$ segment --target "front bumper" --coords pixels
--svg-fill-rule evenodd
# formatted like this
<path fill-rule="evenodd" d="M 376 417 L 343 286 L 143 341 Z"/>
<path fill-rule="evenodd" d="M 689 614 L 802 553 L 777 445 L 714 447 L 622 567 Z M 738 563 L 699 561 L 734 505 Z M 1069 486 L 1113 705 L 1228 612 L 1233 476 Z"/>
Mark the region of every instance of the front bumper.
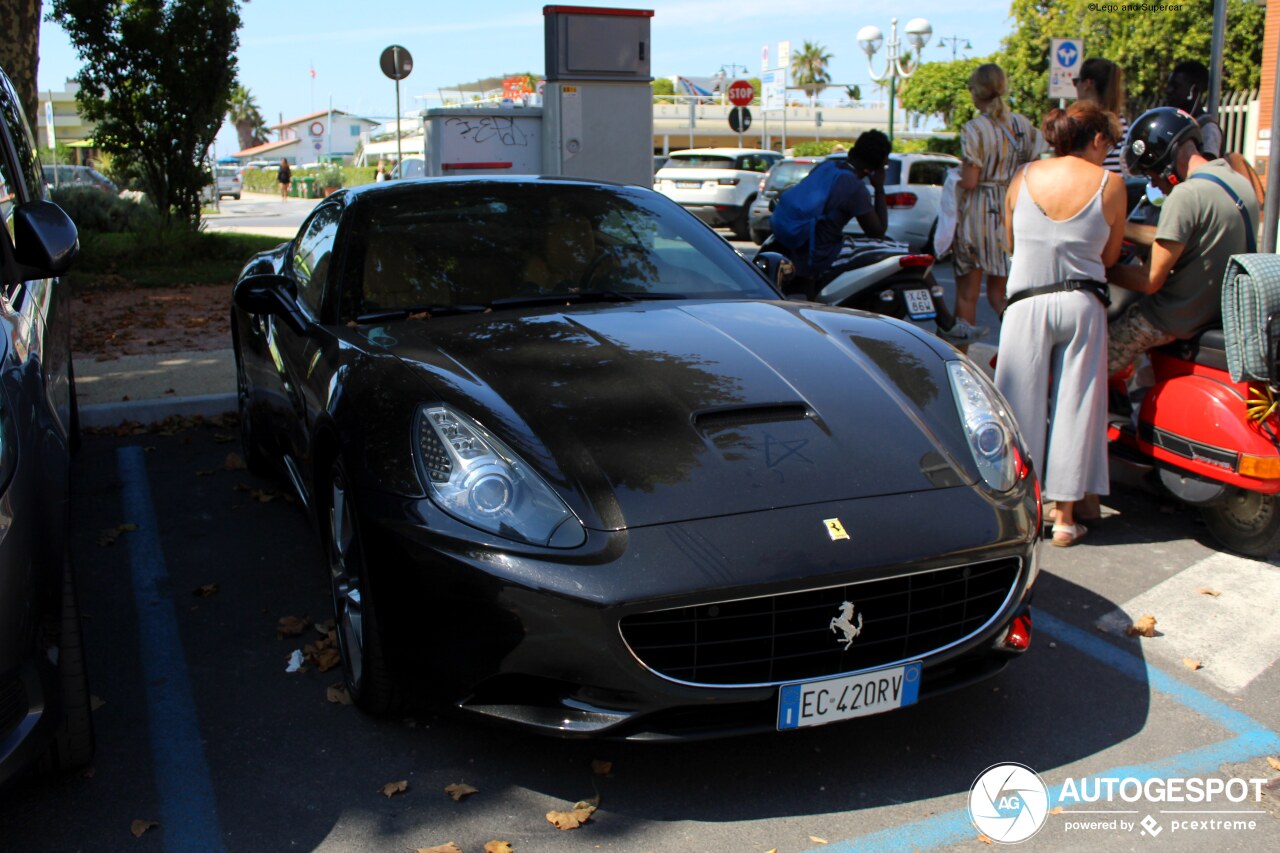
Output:
<path fill-rule="evenodd" d="M 907 574 L 1003 560 L 1017 566 L 1014 581 L 978 627 L 934 652 L 911 656 L 924 662 L 921 699 L 994 674 L 1020 652 L 1002 646 L 1010 622 L 1027 608 L 1034 579 L 1035 499 L 1026 488 L 1002 504 L 965 486 L 929 492 L 763 512 L 608 533 L 592 532 L 586 547 L 569 552 L 522 553 L 452 540 L 430 529 L 439 512 L 427 501 L 363 494 L 361 520 L 371 583 L 393 672 L 438 702 L 556 735 L 651 739 L 721 735 L 776 728 L 778 684 L 834 676 L 859 669 L 844 669 L 798 678 L 719 684 L 691 683 L 656 672 L 639 659 L 619 628 L 627 616 L 836 587 Z M 827 537 L 822 519 L 842 518 L 853 539 L 837 542 Z M 813 628 L 826 632 L 828 617 L 837 615 L 838 592 L 836 602 Z"/>

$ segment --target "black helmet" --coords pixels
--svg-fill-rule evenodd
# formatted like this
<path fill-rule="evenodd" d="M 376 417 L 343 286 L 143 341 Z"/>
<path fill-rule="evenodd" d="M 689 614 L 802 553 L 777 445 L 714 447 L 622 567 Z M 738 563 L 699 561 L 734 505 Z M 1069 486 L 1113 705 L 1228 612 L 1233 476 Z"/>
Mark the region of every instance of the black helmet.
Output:
<path fill-rule="evenodd" d="M 1161 107 L 1144 112 L 1130 127 L 1125 140 L 1123 156 L 1129 173 L 1136 176 L 1154 174 L 1167 179 L 1173 174 L 1176 166 L 1176 152 L 1183 143 L 1189 140 L 1194 141 L 1198 150 L 1202 143 L 1202 134 L 1196 119 L 1184 111 L 1171 107 Z"/>

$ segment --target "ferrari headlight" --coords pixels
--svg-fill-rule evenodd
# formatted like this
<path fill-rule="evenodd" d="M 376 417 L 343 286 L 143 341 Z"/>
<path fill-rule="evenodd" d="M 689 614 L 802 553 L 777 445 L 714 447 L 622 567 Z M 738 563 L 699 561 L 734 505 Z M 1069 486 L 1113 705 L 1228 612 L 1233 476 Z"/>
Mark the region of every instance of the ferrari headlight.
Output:
<path fill-rule="evenodd" d="M 416 441 L 421 469 L 434 500 L 448 513 L 470 525 L 510 539 L 548 547 L 576 547 L 585 541 L 585 531 L 574 515 L 544 481 L 499 440 L 474 421 L 446 406 L 423 406 L 416 422 Z"/>
<path fill-rule="evenodd" d="M 985 375 L 965 361 L 949 361 L 948 368 L 954 396 L 972 455 L 982 478 L 992 489 L 1003 492 L 1012 488 L 1019 476 L 1020 467 L 1016 448 L 1017 434 L 1015 423 L 1001 396 Z"/>

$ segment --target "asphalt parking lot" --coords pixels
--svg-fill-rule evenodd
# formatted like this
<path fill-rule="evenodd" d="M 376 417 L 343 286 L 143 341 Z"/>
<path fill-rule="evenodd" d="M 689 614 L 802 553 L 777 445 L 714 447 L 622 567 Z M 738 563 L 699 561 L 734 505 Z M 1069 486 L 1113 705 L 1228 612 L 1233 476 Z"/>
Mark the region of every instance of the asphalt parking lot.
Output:
<path fill-rule="evenodd" d="M 1075 549 L 1042 548 L 1032 650 L 994 680 L 904 710 L 829 727 L 675 746 L 548 739 L 447 714 L 378 721 L 326 698 L 338 670 L 285 672 L 290 653 L 322 638 L 313 628 L 298 637 L 278 637 L 280 618 L 330 619 L 319 545 L 300 508 L 284 498 L 282 487 L 226 465 L 237 448 L 234 425 L 218 424 L 128 436 L 87 435 L 76 464 L 75 537 L 99 747 L 92 773 L 18 785 L 0 803 L 0 846 L 7 850 L 404 850 L 455 842 L 464 851 L 480 851 L 489 840 L 508 840 L 515 850 L 734 851 L 985 849 L 965 807 L 974 778 L 992 763 L 1019 762 L 1037 771 L 1052 790 L 1080 776 L 1270 778 L 1280 775 L 1264 759 L 1280 754 L 1279 632 L 1272 612 L 1280 579 L 1278 566 L 1218 554 L 1191 512 L 1126 488 L 1107 501 L 1109 516 Z M 1258 802 L 1211 804 L 1255 825 L 1247 830 L 1174 830 L 1172 812 L 1210 807 L 1147 802 L 1083 803 L 1051 815 L 1026 850 L 1130 850 L 1154 842 L 1171 851 L 1280 849 L 1280 817 L 1274 788 Z M 1117 609 L 1150 608 L 1159 620 L 1156 638 L 1137 640 L 1108 625 Z M 557 830 L 545 815 L 596 799 L 600 808 L 577 830 Z M 456 803 L 444 790 L 457 782 L 479 790 Z M 1137 822 L 1149 815 L 1160 829 L 1154 839 Z M 385 797 L 382 786 L 402 780 L 407 790 Z M 136 838 L 133 821 L 158 822 Z M 1181 659 L 1195 657 L 1203 666 L 1194 672 Z M 1218 597 L 1196 592 L 1210 583 Z"/>

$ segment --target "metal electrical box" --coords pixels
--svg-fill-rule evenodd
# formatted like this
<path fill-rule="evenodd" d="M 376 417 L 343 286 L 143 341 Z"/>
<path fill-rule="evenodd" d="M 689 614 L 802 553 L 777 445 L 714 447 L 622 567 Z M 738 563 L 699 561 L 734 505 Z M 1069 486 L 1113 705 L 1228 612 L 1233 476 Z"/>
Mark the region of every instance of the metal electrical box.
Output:
<path fill-rule="evenodd" d="M 535 175 L 542 171 L 542 110 L 527 108 L 432 108 L 424 112 L 426 155 L 425 174 L 429 176 L 516 174 Z"/>
<path fill-rule="evenodd" d="M 543 174 L 584 178 L 652 186 L 653 114 L 650 68 L 650 10 L 615 9 L 568 6 L 545 6 L 544 11 L 546 46 L 546 84 L 543 103 Z"/>

